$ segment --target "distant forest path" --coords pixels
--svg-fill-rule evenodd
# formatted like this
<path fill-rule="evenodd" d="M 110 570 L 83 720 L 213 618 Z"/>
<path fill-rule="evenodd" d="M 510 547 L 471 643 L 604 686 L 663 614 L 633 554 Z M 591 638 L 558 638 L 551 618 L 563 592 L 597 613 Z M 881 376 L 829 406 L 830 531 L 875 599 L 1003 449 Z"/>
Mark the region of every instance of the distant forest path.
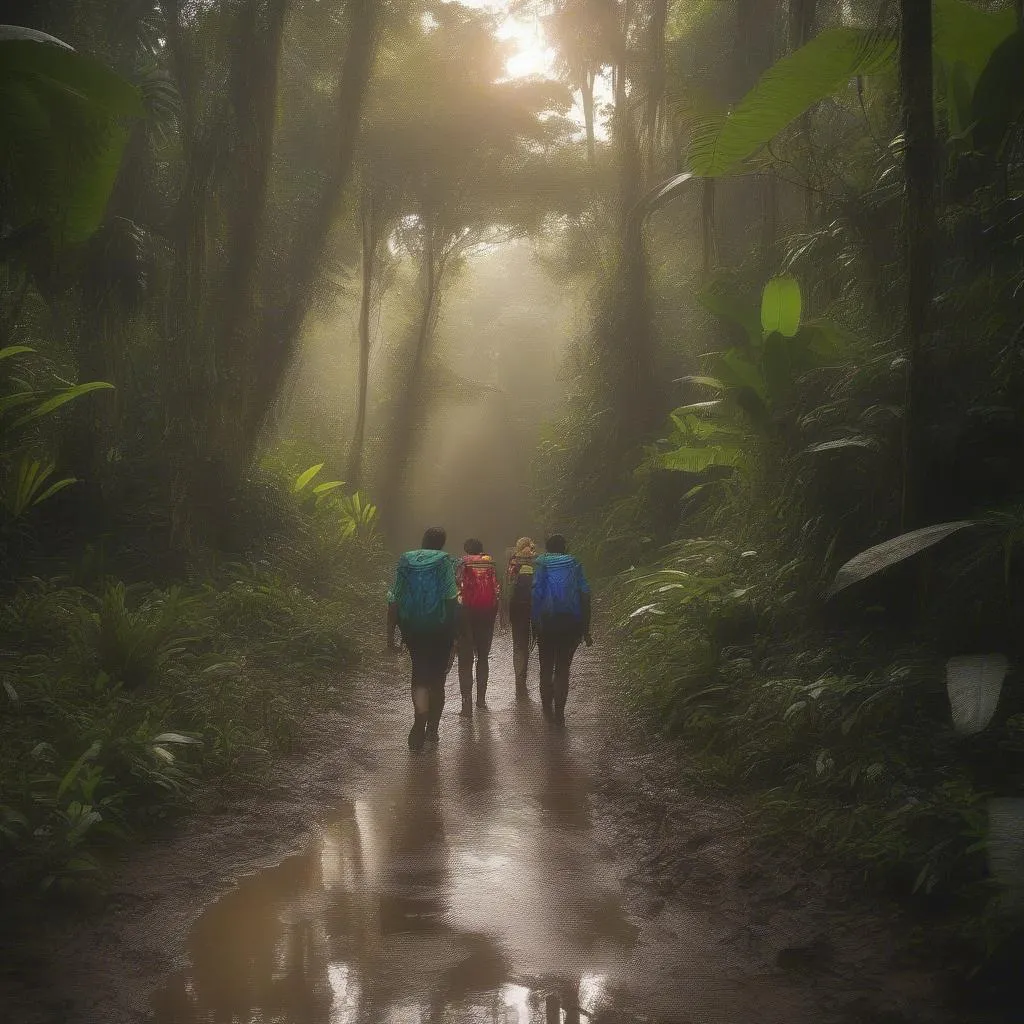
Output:
<path fill-rule="evenodd" d="M 505 1022 L 594 1020 L 756 1024 L 941 1020 L 931 979 L 895 962 L 891 925 L 863 909 L 845 909 L 827 873 L 757 858 L 737 810 L 687 787 L 678 755 L 619 711 L 608 685 L 609 659 L 599 646 L 579 652 L 563 732 L 541 717 L 533 662 L 530 703 L 515 704 L 507 634 L 498 634 L 493 656 L 489 706 L 468 722 L 458 719 L 456 671 L 452 670 L 439 748 L 412 756 L 404 745 L 410 710 L 405 658 L 373 664 L 344 689 L 345 707 L 309 723 L 303 752 L 275 767 L 273 778 L 256 792 L 231 796 L 180 824 L 172 838 L 149 842 L 121 864 L 107 906 L 88 922 L 40 937 L 19 987 L 6 987 L 11 1010 L 0 1015 L 11 1022 L 198 1024 L 202 1022 L 497 1021 Z"/>

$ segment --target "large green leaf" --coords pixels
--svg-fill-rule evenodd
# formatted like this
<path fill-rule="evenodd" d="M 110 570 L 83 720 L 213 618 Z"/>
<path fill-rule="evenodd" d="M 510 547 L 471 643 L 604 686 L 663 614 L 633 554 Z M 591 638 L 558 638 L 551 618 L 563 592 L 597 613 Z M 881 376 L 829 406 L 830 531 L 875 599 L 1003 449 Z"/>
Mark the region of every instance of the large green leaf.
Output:
<path fill-rule="evenodd" d="M 301 473 L 295 480 L 293 486 L 293 493 L 299 493 L 304 489 L 320 471 L 323 467 L 325 463 L 319 463 L 311 466 Z"/>
<path fill-rule="evenodd" d="M 698 473 L 713 467 L 739 468 L 744 458 L 742 450 L 736 447 L 724 446 L 710 446 L 704 447 L 688 446 L 661 453 L 651 459 L 651 467 L 679 472 Z"/>
<path fill-rule="evenodd" d="M 22 354 L 30 353 L 35 351 L 32 347 L 23 345 L 13 345 L 0 348 L 0 361 Z"/>
<path fill-rule="evenodd" d="M 838 91 L 852 78 L 879 72 L 890 66 L 895 44 L 864 31 L 850 28 L 836 28 L 822 33 L 789 56 L 777 62 L 763 74 L 757 84 L 732 111 L 700 121 L 695 129 L 690 151 L 690 169 L 696 174 L 712 177 L 723 175 L 764 145 L 816 103 Z"/>
<path fill-rule="evenodd" d="M 777 332 L 787 338 L 795 337 L 799 329 L 802 309 L 802 298 L 799 284 L 795 278 L 787 275 L 773 278 L 766 283 L 762 294 L 761 317 L 762 328 L 766 333 Z"/>
<path fill-rule="evenodd" d="M 748 388 L 761 399 L 767 398 L 767 387 L 761 369 L 741 352 L 734 348 L 718 355 L 714 361 L 713 368 L 717 377 L 727 385 L 736 388 Z"/>
<path fill-rule="evenodd" d="M 110 382 L 94 381 L 73 386 L 62 390 L 44 401 L 13 423 L 11 427 L 16 428 L 22 426 L 31 421 L 50 414 L 66 404 L 96 390 L 110 389 L 114 387 Z"/>
<path fill-rule="evenodd" d="M 100 62 L 65 47 L 32 38 L 10 38 L 0 38 L 0 173 L 10 190 L 12 215 L 16 225 L 43 221 L 55 242 L 79 242 L 89 237 L 101 222 L 120 164 L 127 133 L 126 121 L 144 114 L 139 90 Z"/>
<path fill-rule="evenodd" d="M 1012 4 L 995 11 L 987 11 L 963 0 L 933 0 L 933 39 L 935 52 L 950 68 L 961 62 L 974 78 L 980 75 L 997 47 L 1017 28 L 1015 13 Z"/>
<path fill-rule="evenodd" d="M 708 311 L 742 328 L 748 341 L 755 346 L 761 339 L 761 331 L 756 304 L 726 279 L 715 279 L 697 295 L 697 301 Z"/>
<path fill-rule="evenodd" d="M 993 52 L 976 85 L 971 103 L 971 111 L 974 121 L 973 139 L 976 149 L 994 156 L 998 152 L 1009 129 L 1024 113 L 1024 30 L 1020 30 L 1007 37 Z"/>
<path fill-rule="evenodd" d="M 942 523 L 905 533 L 867 549 L 850 560 L 839 569 L 826 595 L 831 597 L 851 585 L 892 566 L 938 543 L 953 534 L 965 528 L 978 525 L 976 521 L 968 520 Z"/>

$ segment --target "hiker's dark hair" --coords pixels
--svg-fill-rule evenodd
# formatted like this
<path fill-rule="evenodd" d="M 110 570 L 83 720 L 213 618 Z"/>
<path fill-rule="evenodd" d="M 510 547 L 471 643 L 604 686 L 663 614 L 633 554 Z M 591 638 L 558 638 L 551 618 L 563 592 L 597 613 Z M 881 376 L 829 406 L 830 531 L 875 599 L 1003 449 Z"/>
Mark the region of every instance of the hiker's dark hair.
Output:
<path fill-rule="evenodd" d="M 422 540 L 422 549 L 442 550 L 447 542 L 447 535 L 444 528 L 435 526 L 427 529 L 424 534 Z"/>
<path fill-rule="evenodd" d="M 484 547 L 481 541 L 474 538 L 470 538 L 465 541 L 464 546 L 465 553 L 472 555 L 480 555 L 484 553 Z"/>
<path fill-rule="evenodd" d="M 547 552 L 552 553 L 565 554 L 567 549 L 567 542 L 565 537 L 560 534 L 553 534 L 546 538 L 545 547 Z"/>

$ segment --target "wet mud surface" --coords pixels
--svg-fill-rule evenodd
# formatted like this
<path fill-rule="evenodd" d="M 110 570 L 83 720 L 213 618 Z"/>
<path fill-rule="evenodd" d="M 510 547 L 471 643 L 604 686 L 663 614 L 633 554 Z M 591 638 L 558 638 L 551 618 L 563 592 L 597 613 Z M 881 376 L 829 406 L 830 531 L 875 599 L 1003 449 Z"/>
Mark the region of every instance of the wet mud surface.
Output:
<path fill-rule="evenodd" d="M 562 732 L 539 714 L 533 663 L 529 704 L 515 704 L 505 636 L 497 638 L 488 710 L 460 721 L 454 671 L 438 747 L 414 756 L 404 747 L 410 712 L 404 659 L 379 665 L 359 679 L 346 709 L 310 722 L 304 756 L 279 764 L 269 785 L 183 823 L 173 839 L 145 845 L 120 866 L 109 905 L 94 919 L 46 937 L 45 950 L 13 951 L 21 983 L 9 976 L 0 997 L 0 1018 L 20 1024 L 149 1021 L 155 1024 L 341 1024 L 345 1022 L 570 1021 L 779 1022 L 942 1020 L 932 978 L 897 961 L 896 926 L 863 908 L 844 907 L 828 874 L 760 855 L 746 837 L 741 814 L 682 785 L 676 754 L 616 713 L 603 679 L 600 648 L 581 651 Z"/>

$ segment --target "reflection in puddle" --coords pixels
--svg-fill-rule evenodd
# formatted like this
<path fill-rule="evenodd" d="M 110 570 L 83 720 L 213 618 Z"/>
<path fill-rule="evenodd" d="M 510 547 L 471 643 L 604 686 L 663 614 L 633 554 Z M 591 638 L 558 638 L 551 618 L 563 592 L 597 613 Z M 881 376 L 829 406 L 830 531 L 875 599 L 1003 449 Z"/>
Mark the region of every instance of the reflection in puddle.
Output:
<path fill-rule="evenodd" d="M 189 944 L 191 966 L 172 979 L 153 1002 L 156 1024 L 320 1024 L 482 1021 L 523 1024 L 593 1020 L 609 1002 L 610 972 L 621 974 L 635 933 L 622 914 L 613 881 L 604 877 L 589 834 L 585 787 L 563 738 L 526 745 L 517 735 L 532 724 L 518 712 L 498 729 L 497 717 L 462 731 L 448 729 L 449 745 L 433 756 L 409 759 L 364 798 L 339 810 L 307 851 L 245 881 L 211 908 L 194 927 Z"/>

